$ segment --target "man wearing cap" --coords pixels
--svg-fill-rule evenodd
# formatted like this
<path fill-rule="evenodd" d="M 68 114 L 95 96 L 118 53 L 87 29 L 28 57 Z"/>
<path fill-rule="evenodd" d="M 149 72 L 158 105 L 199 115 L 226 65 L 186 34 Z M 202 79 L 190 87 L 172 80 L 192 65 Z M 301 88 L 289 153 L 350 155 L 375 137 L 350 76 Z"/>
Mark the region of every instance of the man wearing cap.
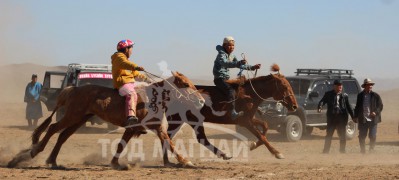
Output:
<path fill-rule="evenodd" d="M 348 113 L 353 119 L 354 115 L 353 110 L 349 102 L 347 94 L 342 92 L 343 87 L 341 80 L 334 80 L 334 89 L 325 93 L 325 94 L 318 104 L 318 112 L 321 113 L 322 107 L 327 103 L 327 127 L 323 152 L 325 154 L 329 153 L 332 139 L 335 129 L 337 129 L 337 132 L 340 139 L 340 152 L 345 154 L 346 140 L 346 127 L 348 120 Z"/>
<path fill-rule="evenodd" d="M 365 140 L 368 134 L 370 140 L 370 144 L 369 148 L 370 152 L 374 151 L 376 140 L 377 128 L 377 124 L 381 122 L 381 112 L 383 109 L 383 105 L 382 101 L 380 97 L 376 92 L 372 91 L 372 88 L 375 83 L 367 77 L 361 87 L 365 89 L 357 95 L 357 99 L 356 106 L 354 112 L 355 122 L 358 122 L 359 136 L 360 149 L 361 153 L 365 153 Z"/>
<path fill-rule="evenodd" d="M 42 88 L 42 84 L 38 82 L 37 81 L 37 75 L 33 73 L 31 80 L 32 81 L 27 84 L 25 91 L 24 102 L 28 103 L 27 104 L 26 111 L 26 118 L 28 122 L 28 127 L 32 128 L 37 126 L 38 120 L 40 118 L 43 116 L 42 111 L 41 103 L 39 99 L 40 95 L 40 92 Z M 32 122 L 33 119 L 33 124 Z"/>
<path fill-rule="evenodd" d="M 230 77 L 229 72 L 229 68 L 242 68 L 248 70 L 255 70 L 260 68 L 262 66 L 259 64 L 253 65 L 247 65 L 247 60 L 242 60 L 238 61 L 235 55 L 231 54 L 234 50 L 235 46 L 235 41 L 233 37 L 228 36 L 223 39 L 223 45 L 217 45 L 216 48 L 218 54 L 214 62 L 213 72 L 215 85 L 228 97 L 228 101 L 231 102 L 228 110 L 231 114 L 231 118 L 234 120 L 238 117 L 243 115 L 243 112 L 238 113 L 235 109 L 235 105 L 234 101 L 235 97 L 235 92 L 232 86 L 226 82 Z"/>

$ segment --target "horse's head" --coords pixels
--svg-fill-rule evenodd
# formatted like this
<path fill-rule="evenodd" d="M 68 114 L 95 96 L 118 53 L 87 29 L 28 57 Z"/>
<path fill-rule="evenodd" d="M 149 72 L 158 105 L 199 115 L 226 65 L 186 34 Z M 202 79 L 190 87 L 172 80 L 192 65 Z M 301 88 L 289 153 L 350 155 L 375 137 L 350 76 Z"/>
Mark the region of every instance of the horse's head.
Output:
<path fill-rule="evenodd" d="M 298 106 L 291 86 L 287 80 L 283 75 L 279 73 L 280 68 L 277 64 L 273 64 L 271 70 L 274 72 L 279 72 L 276 74 L 271 74 L 267 76 L 263 76 L 247 80 L 245 84 L 246 87 L 252 89 L 252 97 L 257 97 L 257 99 L 264 100 L 267 98 L 271 97 L 275 100 L 280 102 L 290 111 L 295 111 Z"/>
<path fill-rule="evenodd" d="M 274 90 L 273 97 L 275 100 L 279 101 L 290 111 L 295 111 L 298 107 L 296 99 L 291 86 L 288 81 L 285 77 L 284 75 L 280 74 L 279 70 L 280 70 L 279 66 L 277 64 L 273 64 L 270 69 L 274 72 L 277 72 L 277 74 L 271 74 L 271 75 L 275 82 L 276 89 Z"/>
<path fill-rule="evenodd" d="M 177 88 L 176 91 L 177 97 L 183 100 L 184 101 L 185 100 L 194 105 L 196 109 L 200 109 L 204 106 L 205 102 L 205 100 L 192 82 L 187 77 L 182 74 L 178 72 L 172 72 L 174 78 L 173 83 Z"/>
<path fill-rule="evenodd" d="M 287 80 L 283 75 L 279 74 L 273 74 L 272 76 L 275 78 L 276 90 L 274 94 L 273 93 L 273 98 L 278 101 L 282 103 L 289 111 L 295 111 L 297 108 L 298 107 L 296 99 L 291 86 Z"/>

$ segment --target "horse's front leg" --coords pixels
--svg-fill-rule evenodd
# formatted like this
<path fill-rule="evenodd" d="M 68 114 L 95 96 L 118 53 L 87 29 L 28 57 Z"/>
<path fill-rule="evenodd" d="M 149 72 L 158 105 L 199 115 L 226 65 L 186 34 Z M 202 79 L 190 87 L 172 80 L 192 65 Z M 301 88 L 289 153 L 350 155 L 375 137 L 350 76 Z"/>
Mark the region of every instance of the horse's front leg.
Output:
<path fill-rule="evenodd" d="M 172 140 L 172 139 L 180 129 L 183 124 L 183 122 L 181 122 L 181 118 L 179 114 L 173 114 L 175 115 L 168 116 L 167 119 L 168 123 L 168 127 L 167 132 L 170 139 Z M 174 164 L 169 161 L 168 153 L 167 149 L 163 143 L 162 144 L 163 156 L 164 166 L 174 166 Z"/>
<path fill-rule="evenodd" d="M 253 123 L 255 127 L 260 126 L 261 126 L 263 131 L 260 133 L 263 134 L 265 137 L 268 130 L 268 127 L 267 122 L 258 120 L 259 119 L 255 118 L 252 120 L 252 124 Z M 262 145 L 263 145 L 263 142 L 260 140 L 256 141 L 258 142 L 252 142 L 250 145 L 250 149 L 251 151 L 257 148 Z"/>
<path fill-rule="evenodd" d="M 111 161 L 111 166 L 113 169 L 120 170 L 127 170 L 129 169 L 128 166 L 121 166 L 118 161 L 119 159 L 120 154 L 122 153 L 125 147 L 128 143 L 129 141 L 135 133 L 134 132 L 133 128 L 126 128 L 126 129 L 122 137 L 122 138 L 119 143 L 117 148 L 117 152 L 116 153 Z"/>
<path fill-rule="evenodd" d="M 265 145 L 270 152 L 274 155 L 275 155 L 276 158 L 280 159 L 284 159 L 284 158 L 283 154 L 276 150 L 269 142 L 266 137 L 267 136 L 263 134 L 257 129 L 255 124 L 260 124 L 258 123 L 262 122 L 257 119 L 253 119 L 253 122 L 255 123 L 249 122 L 248 125 L 247 123 L 245 127 L 258 138 L 258 142 L 254 145 L 256 146 L 259 144 L 265 144 Z M 266 132 L 265 130 L 264 134 Z"/>
<path fill-rule="evenodd" d="M 184 166 L 182 167 L 195 167 L 192 163 L 192 162 L 187 159 L 183 158 L 183 156 L 178 153 L 175 149 L 175 147 L 173 143 L 169 137 L 167 133 L 164 129 L 163 126 L 159 126 L 156 130 L 157 130 L 157 134 L 161 142 L 162 146 L 162 147 L 166 147 L 168 144 L 172 153 L 174 153 L 178 162 Z M 163 148 L 164 151 L 166 151 L 166 148 Z"/>

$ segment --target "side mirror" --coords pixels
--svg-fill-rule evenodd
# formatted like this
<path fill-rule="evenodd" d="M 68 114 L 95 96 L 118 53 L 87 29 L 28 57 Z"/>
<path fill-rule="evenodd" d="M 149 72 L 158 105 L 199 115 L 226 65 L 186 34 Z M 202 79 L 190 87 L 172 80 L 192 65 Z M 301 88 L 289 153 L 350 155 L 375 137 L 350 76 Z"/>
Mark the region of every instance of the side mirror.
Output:
<path fill-rule="evenodd" d="M 314 91 L 310 93 L 309 96 L 311 98 L 315 98 L 319 97 L 319 93 L 315 91 Z"/>

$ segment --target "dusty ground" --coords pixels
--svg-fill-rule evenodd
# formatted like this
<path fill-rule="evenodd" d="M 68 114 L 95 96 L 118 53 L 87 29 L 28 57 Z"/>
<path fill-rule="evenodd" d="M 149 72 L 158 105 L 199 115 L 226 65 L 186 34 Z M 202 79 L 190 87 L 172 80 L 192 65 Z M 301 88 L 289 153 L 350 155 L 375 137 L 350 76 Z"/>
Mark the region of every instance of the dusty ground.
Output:
<path fill-rule="evenodd" d="M 147 178 L 178 179 L 242 179 L 246 178 L 263 179 L 391 179 L 399 179 L 399 137 L 397 128 L 398 122 L 392 119 L 386 119 L 379 125 L 378 144 L 374 153 L 360 154 L 357 139 L 348 141 L 346 154 L 338 154 L 338 138 L 334 139 L 330 155 L 321 154 L 324 131 L 316 130 L 310 137 L 306 137 L 299 142 L 292 143 L 286 142 L 276 131 L 271 131 L 269 137 L 273 144 L 287 157 L 282 160 L 276 159 L 262 146 L 246 155 L 242 153 L 232 160 L 224 161 L 210 155 L 208 150 L 204 150 L 201 156 L 200 146 L 194 143 L 192 136 L 191 129 L 184 127 L 182 133 L 177 135 L 176 142 L 185 145 L 185 150 L 180 145 L 180 150 L 186 153 L 197 167 L 195 169 L 163 167 L 160 155 L 153 152 L 158 150 L 153 145 L 159 141 L 154 134 L 149 134 L 140 138 L 143 145 L 144 161 L 140 163 L 138 158 L 126 155 L 120 159 L 124 163 L 131 164 L 131 169 L 127 171 L 115 171 L 108 166 L 111 156 L 110 149 L 113 142 L 122 135 L 122 130 L 109 134 L 105 125 L 97 126 L 88 126 L 85 130 L 81 129 L 65 143 L 58 159 L 58 163 L 66 167 L 66 170 L 53 170 L 45 167 L 45 161 L 57 137 L 53 137 L 46 149 L 36 158 L 13 169 L 5 168 L 7 162 L 20 150 L 29 147 L 31 131 L 25 127 L 26 123 L 24 119 L 24 103 L 7 103 L 1 105 L 0 114 L 0 166 L 0 178 L 14 179 L 29 178 L 40 179 L 44 178 L 69 179 L 83 178 L 88 179 L 107 178 L 112 179 L 116 178 L 129 179 Z M 233 135 L 228 135 L 219 128 L 207 128 L 209 137 L 214 140 L 215 144 L 233 154 L 234 143 L 238 144 L 247 142 L 235 139 Z M 129 144 L 127 154 L 139 151 Z M 189 152 L 190 144 L 194 144 L 192 148 L 193 154 Z M 231 125 L 225 128 L 235 129 Z M 108 152 L 102 155 L 104 149 Z"/>
<path fill-rule="evenodd" d="M 112 156 L 110 152 L 122 134 L 122 129 L 110 134 L 105 125 L 89 126 L 85 129 L 81 129 L 65 143 L 58 158 L 58 163 L 67 168 L 63 170 L 54 170 L 46 167 L 45 161 L 56 141 L 58 134 L 54 135 L 45 150 L 34 159 L 15 168 L 6 168 L 7 163 L 21 150 L 29 147 L 32 130 L 27 128 L 24 118 L 25 105 L 22 101 L 23 91 L 9 87 L 7 91 L 0 94 L 0 155 L 0 179 L 101 179 L 218 179 L 245 179 L 249 178 L 258 179 L 399 179 L 399 142 L 397 110 L 399 97 L 396 95 L 399 90 L 380 91 L 384 104 L 383 122 L 379 124 L 376 151 L 372 153 L 360 154 L 357 138 L 347 142 L 347 154 L 338 153 L 338 140 L 336 134 L 332 146 L 331 153 L 327 155 L 321 153 L 324 141 L 325 131 L 315 130 L 312 135 L 294 143 L 287 142 L 275 131 L 270 131 L 269 138 L 273 145 L 285 155 L 285 159 L 275 159 L 263 145 L 252 152 L 246 149 L 247 142 L 236 138 L 234 132 L 228 132 L 236 127 L 230 126 L 213 126 L 209 124 L 206 130 L 209 138 L 213 140 L 215 145 L 235 156 L 232 160 L 225 161 L 213 156 L 196 143 L 192 135 L 192 130 L 186 127 L 174 138 L 179 151 L 189 158 L 197 167 L 192 169 L 175 167 L 163 167 L 159 149 L 158 139 L 152 132 L 127 145 L 127 154 L 120 158 L 122 163 L 132 165 L 128 171 L 115 171 L 108 165 Z M 136 152 L 143 152 L 142 161 L 136 156 Z M 174 163 L 177 160 L 170 158 Z M 18 85 L 19 88 L 25 85 Z M 50 114 L 45 111 L 45 115 Z"/>

